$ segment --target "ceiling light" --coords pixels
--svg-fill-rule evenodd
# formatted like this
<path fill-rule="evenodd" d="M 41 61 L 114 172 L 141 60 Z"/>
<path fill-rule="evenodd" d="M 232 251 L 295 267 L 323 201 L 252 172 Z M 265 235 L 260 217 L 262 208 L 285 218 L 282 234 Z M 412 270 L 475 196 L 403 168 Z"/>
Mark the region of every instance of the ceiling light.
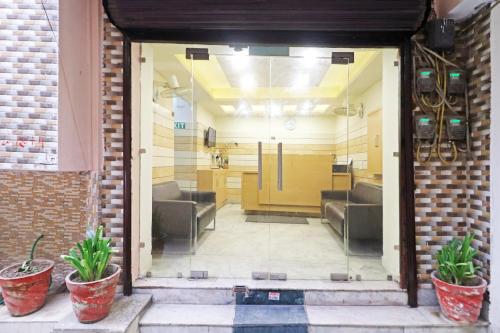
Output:
<path fill-rule="evenodd" d="M 311 48 L 304 50 L 303 58 L 306 65 L 306 66 L 310 67 L 314 65 L 317 60 L 318 53 L 315 49 Z"/>
<path fill-rule="evenodd" d="M 266 109 L 266 106 L 265 105 L 261 105 L 257 104 L 258 105 L 252 105 L 252 110 L 256 113 L 265 113 Z"/>
<path fill-rule="evenodd" d="M 254 78 L 250 75 L 247 75 L 243 77 L 240 82 L 240 87 L 245 91 L 249 91 L 255 88 L 256 88 L 257 84 Z"/>
<path fill-rule="evenodd" d="M 282 115 L 282 109 L 281 105 L 275 102 L 271 102 L 268 108 L 268 111 L 272 118 L 273 117 L 278 117 Z"/>
<path fill-rule="evenodd" d="M 330 106 L 329 104 L 319 104 L 321 105 L 316 105 L 313 110 L 313 112 L 321 113 L 325 113 L 326 111 Z"/>
<path fill-rule="evenodd" d="M 238 114 L 243 116 L 247 116 L 250 114 L 251 108 L 250 110 L 250 106 L 247 102 L 243 101 L 239 104 L 238 109 Z"/>
<path fill-rule="evenodd" d="M 220 105 L 220 106 L 224 112 L 230 114 L 235 112 L 235 107 L 232 105 Z"/>
<path fill-rule="evenodd" d="M 235 69 L 240 70 L 244 69 L 248 67 L 250 58 L 248 56 L 249 52 L 249 48 L 248 47 L 244 48 L 236 48 L 236 46 L 233 50 L 233 54 L 230 58 L 232 66 Z"/>
<path fill-rule="evenodd" d="M 308 73 L 303 73 L 299 75 L 298 76 L 293 83 L 293 88 L 298 89 L 304 88 L 310 85 L 309 84 L 310 77 Z"/>
<path fill-rule="evenodd" d="M 300 112 L 302 115 L 306 115 L 310 113 L 311 109 L 313 108 L 313 104 L 309 101 L 305 101 L 302 105 L 300 111 Z"/>

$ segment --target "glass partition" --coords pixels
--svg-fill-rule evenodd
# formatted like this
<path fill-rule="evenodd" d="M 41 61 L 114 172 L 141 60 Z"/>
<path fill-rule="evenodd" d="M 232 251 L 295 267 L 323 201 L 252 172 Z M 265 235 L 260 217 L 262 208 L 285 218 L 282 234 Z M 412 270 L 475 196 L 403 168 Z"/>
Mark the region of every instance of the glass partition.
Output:
<path fill-rule="evenodd" d="M 344 250 L 343 223 L 340 211 L 346 202 L 347 190 L 344 177 L 345 172 L 340 173 L 334 170 L 336 162 L 343 162 L 347 154 L 338 151 L 338 143 L 342 144 L 342 135 L 346 135 L 346 118 L 336 115 L 336 109 L 343 106 L 347 97 L 347 66 L 332 64 L 331 49 L 290 48 L 290 56 L 276 56 L 271 58 L 271 104 L 273 108 L 270 113 L 272 157 L 271 183 L 269 187 L 269 199 L 274 211 L 269 212 L 278 223 L 270 223 L 270 265 L 275 272 L 286 274 L 288 279 L 325 279 L 346 280 L 348 271 L 348 258 Z"/>
<path fill-rule="evenodd" d="M 238 47 L 165 44 L 150 46 L 141 67 L 141 139 L 151 137 L 151 146 L 141 146 L 145 152 L 141 157 L 141 199 L 145 190 L 143 178 L 152 179 L 153 212 L 150 232 L 141 211 L 141 233 L 152 233 L 151 270 L 141 269 L 156 277 L 322 280 L 346 281 L 353 280 L 397 280 L 399 275 L 399 187 L 398 180 L 399 126 L 399 71 L 397 50 L 354 50 L 354 60 L 341 57 L 331 60 L 335 49 L 296 47 Z M 198 57 L 186 50 L 208 49 L 208 56 Z M 147 175 L 142 168 L 152 166 L 152 175 Z M 148 60 L 151 55 L 155 57 L 154 68 Z M 154 81 L 152 89 L 144 83 L 149 80 Z M 141 251 L 141 265 L 146 262 Z"/>
<path fill-rule="evenodd" d="M 378 50 L 361 50 L 358 58 L 371 60 L 371 66 L 379 69 L 379 81 L 365 86 L 360 85 L 359 73 L 354 70 L 351 71 L 349 109 L 347 129 L 348 135 L 347 146 L 348 156 L 352 160 L 353 182 L 353 190 L 349 193 L 347 212 L 347 239 L 351 277 L 355 280 L 368 281 L 397 281 L 399 277 L 399 119 L 399 57 L 396 49 L 380 49 Z"/>
<path fill-rule="evenodd" d="M 199 227 L 196 251 L 191 253 L 190 270 L 195 277 L 204 276 L 211 278 L 242 278 L 269 279 L 270 226 L 267 220 L 269 208 L 269 187 L 272 181 L 271 163 L 274 151 L 270 142 L 269 117 L 270 56 L 250 56 L 247 49 L 236 51 L 228 47 L 218 49 L 210 52 L 209 60 L 193 60 L 192 65 L 194 76 L 194 93 L 193 98 L 195 107 L 197 140 L 196 149 L 198 165 L 197 188 L 190 189 L 200 195 L 197 223 Z M 221 75 L 209 79 L 218 80 L 219 89 L 215 91 L 202 90 L 204 76 L 208 73 Z M 207 213 L 206 208 L 210 203 L 202 201 L 205 192 L 216 192 L 216 204 L 211 213 Z M 222 109 L 208 116 L 209 108 L 214 108 L 215 103 Z M 214 163 L 202 165 L 208 156 Z M 214 221 L 205 227 L 207 216 Z M 209 141 L 210 134 L 215 136 L 213 142 Z M 207 95 L 211 95 L 211 100 L 207 99 Z"/>

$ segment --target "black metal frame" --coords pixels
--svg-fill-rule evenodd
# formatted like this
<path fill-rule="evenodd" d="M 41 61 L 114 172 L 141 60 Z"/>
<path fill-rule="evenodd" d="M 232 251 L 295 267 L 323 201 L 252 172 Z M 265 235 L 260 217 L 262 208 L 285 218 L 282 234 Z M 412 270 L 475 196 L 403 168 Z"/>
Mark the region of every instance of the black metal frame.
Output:
<path fill-rule="evenodd" d="M 413 152 L 413 122 L 411 89 L 412 83 L 412 60 L 411 37 L 415 32 L 322 32 L 300 31 L 296 32 L 288 31 L 234 31 L 220 30 L 214 31 L 208 30 L 192 31 L 177 30 L 163 31 L 130 31 L 124 30 L 123 53 L 123 83 L 124 179 L 124 191 L 123 262 L 124 268 L 123 279 L 124 295 L 132 294 L 131 250 L 131 116 L 131 42 L 191 43 L 212 44 L 231 44 L 236 42 L 240 44 L 269 44 L 348 47 L 397 47 L 400 53 L 401 69 L 400 152 L 400 257 L 401 287 L 407 289 L 409 306 L 416 307 L 418 303 L 417 296 L 417 272 L 415 226 L 415 214 Z M 424 23 L 430 12 L 430 0 L 425 18 Z"/>

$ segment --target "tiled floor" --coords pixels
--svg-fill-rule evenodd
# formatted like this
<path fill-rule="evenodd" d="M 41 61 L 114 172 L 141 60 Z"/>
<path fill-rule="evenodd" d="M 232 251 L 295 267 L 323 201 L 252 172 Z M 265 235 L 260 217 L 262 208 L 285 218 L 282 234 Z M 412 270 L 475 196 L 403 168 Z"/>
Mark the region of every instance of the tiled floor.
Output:
<path fill-rule="evenodd" d="M 217 212 L 217 223 L 215 231 L 206 231 L 199 240 L 196 254 L 174 254 L 167 251 L 153 256 L 153 265 L 151 271 L 153 277 L 178 277 L 180 272 L 185 278 L 193 270 L 208 271 L 209 277 L 228 278 L 250 278 L 253 272 L 287 273 L 287 279 L 311 279 L 322 280 L 330 278 L 330 273 L 346 273 L 349 266 L 349 274 L 354 278 L 359 274 L 363 280 L 387 280 L 387 273 L 381 263 L 381 257 L 359 256 L 346 257 L 342 241 L 329 225 L 321 223 L 320 218 L 308 218 L 309 224 L 245 223 L 245 217 L 239 205 L 226 205 Z"/>

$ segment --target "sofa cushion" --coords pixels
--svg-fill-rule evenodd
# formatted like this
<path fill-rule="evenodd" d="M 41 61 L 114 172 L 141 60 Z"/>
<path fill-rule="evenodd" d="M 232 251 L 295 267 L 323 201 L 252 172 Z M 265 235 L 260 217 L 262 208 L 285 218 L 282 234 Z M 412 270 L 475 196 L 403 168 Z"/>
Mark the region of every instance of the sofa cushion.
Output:
<path fill-rule="evenodd" d="M 215 209 L 215 204 L 213 203 L 196 203 L 195 208 L 196 206 L 197 217 L 202 217 L 208 213 L 209 213 L 211 209 Z"/>
<path fill-rule="evenodd" d="M 333 218 L 339 221 L 345 220 L 344 219 L 344 209 L 346 202 L 344 201 L 339 201 L 335 200 L 333 201 L 329 201 L 325 206 L 325 214 L 328 219 Z"/>
<path fill-rule="evenodd" d="M 164 183 L 153 185 L 152 196 L 154 201 L 171 200 L 181 200 L 182 194 L 176 181 L 170 181 Z"/>
<path fill-rule="evenodd" d="M 356 184 L 353 190 L 352 189 L 350 200 L 356 203 L 365 203 L 378 204 L 382 204 L 382 187 L 375 185 L 361 182 Z"/>

